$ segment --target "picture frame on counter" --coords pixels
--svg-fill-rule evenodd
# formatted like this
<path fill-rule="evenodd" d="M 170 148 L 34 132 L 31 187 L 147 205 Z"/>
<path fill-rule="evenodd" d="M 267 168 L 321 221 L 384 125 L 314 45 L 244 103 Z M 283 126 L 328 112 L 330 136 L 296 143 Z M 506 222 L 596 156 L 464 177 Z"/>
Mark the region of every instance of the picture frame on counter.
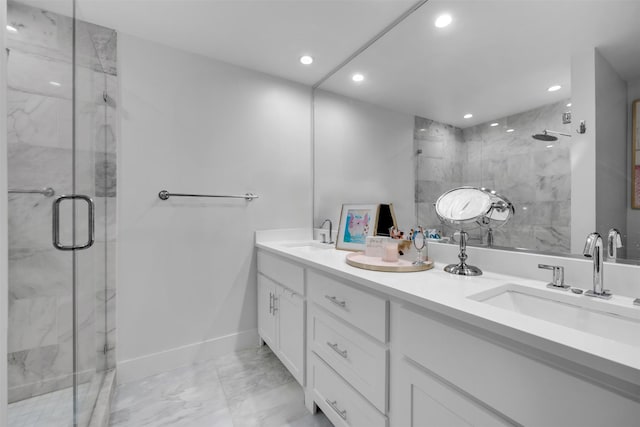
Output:
<path fill-rule="evenodd" d="M 338 232 L 338 237 L 336 243 L 336 249 L 351 251 L 364 251 L 366 248 L 366 238 L 369 236 L 389 236 L 389 229 L 397 226 L 395 215 L 392 204 L 343 204 L 342 207 Z"/>

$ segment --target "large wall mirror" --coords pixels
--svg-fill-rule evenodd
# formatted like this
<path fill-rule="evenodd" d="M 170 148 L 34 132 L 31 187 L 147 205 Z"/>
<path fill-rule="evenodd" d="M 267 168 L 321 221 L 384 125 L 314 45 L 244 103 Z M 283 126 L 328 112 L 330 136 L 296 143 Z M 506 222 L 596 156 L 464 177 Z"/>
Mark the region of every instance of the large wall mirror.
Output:
<path fill-rule="evenodd" d="M 640 1 L 429 0 L 321 84 L 314 92 L 314 223 L 330 218 L 337 222 L 341 203 L 393 203 L 400 226 L 408 229 L 417 224 L 451 233 L 438 222 L 433 203 L 447 190 L 464 185 L 493 188 L 510 199 L 517 211 L 509 224 L 493 233 L 493 246 L 563 254 L 581 254 L 587 234 L 596 230 L 605 236 L 612 227 L 621 231 L 624 242 L 620 258 L 640 261 L 640 210 L 632 209 L 632 102 L 640 97 Z M 487 245 L 487 236 L 480 231 L 470 237 L 469 245 Z M 450 16 L 450 24 L 436 26 L 437 19 L 444 15 Z"/>

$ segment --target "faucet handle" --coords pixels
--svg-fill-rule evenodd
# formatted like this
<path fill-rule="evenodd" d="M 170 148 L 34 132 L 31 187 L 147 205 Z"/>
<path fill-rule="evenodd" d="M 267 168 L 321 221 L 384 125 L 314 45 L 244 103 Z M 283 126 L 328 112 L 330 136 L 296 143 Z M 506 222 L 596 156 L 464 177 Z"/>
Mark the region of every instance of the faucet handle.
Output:
<path fill-rule="evenodd" d="M 553 281 L 547 284 L 547 288 L 556 289 L 567 290 L 571 287 L 565 284 L 564 277 L 564 267 L 560 266 L 549 265 L 543 264 L 538 264 L 538 268 L 552 270 L 553 272 Z"/>

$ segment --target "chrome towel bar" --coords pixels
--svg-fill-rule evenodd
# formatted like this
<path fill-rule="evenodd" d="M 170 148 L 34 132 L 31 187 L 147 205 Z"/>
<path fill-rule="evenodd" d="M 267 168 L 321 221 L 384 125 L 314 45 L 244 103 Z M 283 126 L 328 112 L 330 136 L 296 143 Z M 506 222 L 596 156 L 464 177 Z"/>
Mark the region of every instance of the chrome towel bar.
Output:
<path fill-rule="evenodd" d="M 250 201 L 254 199 L 259 198 L 259 196 L 252 193 L 247 193 L 243 195 L 207 195 L 195 194 L 175 193 L 171 193 L 166 190 L 163 190 L 158 193 L 158 197 L 162 200 L 167 200 L 171 197 L 196 197 L 219 198 L 231 198 L 244 199 Z"/>
<path fill-rule="evenodd" d="M 56 194 L 54 189 L 50 187 L 45 187 L 47 188 L 31 190 L 25 189 L 9 189 L 8 192 L 10 194 L 41 194 L 45 196 L 46 197 L 51 197 Z"/>

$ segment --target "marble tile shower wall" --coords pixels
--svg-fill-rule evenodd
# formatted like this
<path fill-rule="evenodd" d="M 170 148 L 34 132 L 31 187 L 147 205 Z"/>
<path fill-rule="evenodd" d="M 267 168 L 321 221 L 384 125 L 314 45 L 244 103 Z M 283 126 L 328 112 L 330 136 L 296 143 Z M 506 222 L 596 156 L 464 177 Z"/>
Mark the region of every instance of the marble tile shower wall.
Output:
<path fill-rule="evenodd" d="M 77 301 L 79 353 L 77 362 L 81 380 L 91 380 L 94 372 L 114 367 L 115 329 L 115 253 L 116 138 L 115 127 L 117 95 L 116 58 L 116 35 L 114 31 L 79 21 L 76 28 L 76 142 L 75 159 L 76 193 L 91 195 L 96 205 L 96 243 L 90 250 L 78 252 L 76 275 L 78 287 Z M 72 143 L 73 119 L 72 90 L 72 22 L 70 18 L 13 2 L 8 2 L 8 23 L 19 31 L 8 35 L 8 171 L 10 188 L 54 188 L 57 195 L 71 193 L 73 160 Z M 72 369 L 72 286 L 73 269 L 71 254 L 54 249 L 51 242 L 51 213 L 53 199 L 38 195 L 10 194 L 9 199 L 9 317 L 8 368 L 9 398 L 11 402 L 70 386 Z M 107 104 L 103 99 L 105 89 L 110 99 Z M 79 229 L 78 235 L 85 236 L 85 230 Z M 109 351 L 103 352 L 105 340 Z"/>
<path fill-rule="evenodd" d="M 548 129 L 570 133 L 570 126 L 562 124 L 562 113 L 568 110 L 566 100 L 493 121 L 500 125 L 493 127 L 486 123 L 463 129 L 458 128 L 419 117 L 415 117 L 415 144 L 418 166 L 416 193 L 420 223 L 430 227 L 441 228 L 432 205 L 444 191 L 461 185 L 482 186 L 496 190 L 510 199 L 516 205 L 516 215 L 507 225 L 494 233 L 494 244 L 498 246 L 517 247 L 556 252 L 570 252 L 571 170 L 569 138 L 561 137 L 555 142 L 542 142 L 534 139 L 530 136 Z M 470 236 L 477 241 L 487 239 L 479 231 Z M 511 128 L 514 132 L 505 132 Z M 445 230 L 449 235 L 452 230 Z"/>

